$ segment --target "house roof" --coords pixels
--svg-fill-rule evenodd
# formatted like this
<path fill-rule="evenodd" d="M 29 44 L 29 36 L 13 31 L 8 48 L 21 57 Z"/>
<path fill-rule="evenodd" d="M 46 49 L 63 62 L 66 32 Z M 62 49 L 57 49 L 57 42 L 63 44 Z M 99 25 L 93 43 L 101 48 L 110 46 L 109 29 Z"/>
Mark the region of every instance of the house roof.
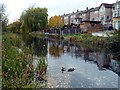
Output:
<path fill-rule="evenodd" d="M 69 14 L 65 14 L 61 15 L 61 17 L 65 17 L 71 15 Z"/>
<path fill-rule="evenodd" d="M 113 4 L 103 3 L 99 6 L 101 7 L 103 5 L 107 8 L 112 8 Z"/>
<path fill-rule="evenodd" d="M 91 8 L 90 12 L 98 11 L 100 7 L 96 7 L 92 9 Z"/>
<path fill-rule="evenodd" d="M 84 10 L 77 13 L 79 14 L 83 14 L 88 12 L 89 11 L 93 10 L 95 8 L 91 8 L 87 10 Z"/>
<path fill-rule="evenodd" d="M 71 15 L 76 15 L 80 13 L 81 11 L 76 10 L 78 11 L 77 12 L 73 12 L 69 14 Z"/>

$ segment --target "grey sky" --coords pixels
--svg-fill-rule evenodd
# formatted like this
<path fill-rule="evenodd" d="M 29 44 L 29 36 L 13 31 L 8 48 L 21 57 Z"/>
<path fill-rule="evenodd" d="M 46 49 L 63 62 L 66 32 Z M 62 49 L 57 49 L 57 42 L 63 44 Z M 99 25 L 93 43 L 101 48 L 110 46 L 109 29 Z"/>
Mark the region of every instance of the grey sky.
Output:
<path fill-rule="evenodd" d="M 78 8 L 78 10 L 82 10 L 86 9 L 87 6 L 89 8 L 98 6 L 102 3 L 114 3 L 117 1 L 115 0 L 0 0 L 0 3 L 4 3 L 6 6 L 6 12 L 8 16 L 9 20 L 9 24 L 10 23 L 16 20 L 17 18 L 18 20 L 22 12 L 23 11 L 29 7 L 35 5 L 35 6 L 44 7 L 48 8 L 48 11 L 49 17 L 56 15 L 62 15 L 64 13 L 70 13 L 74 11 L 77 11 Z"/>

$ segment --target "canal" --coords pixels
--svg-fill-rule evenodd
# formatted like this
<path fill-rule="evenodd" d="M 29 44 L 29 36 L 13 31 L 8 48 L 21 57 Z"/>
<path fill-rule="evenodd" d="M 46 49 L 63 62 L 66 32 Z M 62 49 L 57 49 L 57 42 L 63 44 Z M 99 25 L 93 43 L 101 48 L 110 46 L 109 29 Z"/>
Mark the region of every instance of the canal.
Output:
<path fill-rule="evenodd" d="M 88 44 L 84 44 L 77 42 L 71 42 L 64 40 L 58 40 L 47 38 L 42 39 L 40 38 L 33 37 L 27 41 L 26 39 L 26 45 L 29 47 L 31 47 L 31 43 L 34 44 L 33 47 L 34 55 L 39 58 L 41 57 L 41 54 L 44 54 L 44 58 L 45 57 L 48 64 L 46 72 L 46 79 L 47 83 L 46 87 L 49 88 L 118 88 L 118 79 L 120 76 L 120 63 L 118 60 L 114 60 L 113 56 L 109 51 L 105 49 L 101 46 L 101 47 L 96 46 L 92 46 Z"/>

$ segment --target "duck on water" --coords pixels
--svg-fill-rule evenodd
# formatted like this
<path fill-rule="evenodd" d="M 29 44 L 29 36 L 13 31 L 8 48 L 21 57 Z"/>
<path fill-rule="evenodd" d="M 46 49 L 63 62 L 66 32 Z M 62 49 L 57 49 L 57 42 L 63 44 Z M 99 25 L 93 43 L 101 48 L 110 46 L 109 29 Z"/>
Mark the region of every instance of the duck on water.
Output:
<path fill-rule="evenodd" d="M 71 72 L 75 70 L 74 68 L 70 68 L 69 67 L 68 72 Z"/>
<path fill-rule="evenodd" d="M 70 68 L 66 71 L 71 72 L 75 70 L 75 68 Z M 67 70 L 63 67 L 61 69 L 62 73 Z"/>

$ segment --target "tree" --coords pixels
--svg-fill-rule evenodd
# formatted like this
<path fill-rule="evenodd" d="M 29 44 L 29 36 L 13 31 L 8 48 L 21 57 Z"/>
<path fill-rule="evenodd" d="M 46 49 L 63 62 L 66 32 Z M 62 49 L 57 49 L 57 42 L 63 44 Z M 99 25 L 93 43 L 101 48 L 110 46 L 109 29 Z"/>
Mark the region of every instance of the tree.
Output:
<path fill-rule="evenodd" d="M 38 8 L 40 7 L 35 8 L 31 7 L 33 8 L 28 8 L 28 10 L 24 11 L 21 15 L 20 20 L 22 24 L 21 27 L 21 32 L 24 33 L 28 33 L 34 31 L 38 31 L 43 29 L 47 27 L 47 19 L 48 15 L 47 12 L 47 8 Z"/>
<path fill-rule="evenodd" d="M 6 31 L 6 27 L 8 23 L 8 19 L 6 14 L 5 13 L 5 5 L 4 4 L 0 4 L 0 23 L 1 25 L 0 26 L 2 26 L 2 30 L 5 31 Z"/>
<path fill-rule="evenodd" d="M 60 16 L 55 16 L 57 15 L 54 16 L 49 19 L 49 23 L 48 23 L 50 27 L 55 28 L 63 27 L 64 26 L 64 22 L 61 18 Z"/>
<path fill-rule="evenodd" d="M 6 31 L 8 31 L 18 33 L 20 33 L 20 30 L 21 22 L 18 20 L 14 22 L 8 25 L 7 24 Z"/>

